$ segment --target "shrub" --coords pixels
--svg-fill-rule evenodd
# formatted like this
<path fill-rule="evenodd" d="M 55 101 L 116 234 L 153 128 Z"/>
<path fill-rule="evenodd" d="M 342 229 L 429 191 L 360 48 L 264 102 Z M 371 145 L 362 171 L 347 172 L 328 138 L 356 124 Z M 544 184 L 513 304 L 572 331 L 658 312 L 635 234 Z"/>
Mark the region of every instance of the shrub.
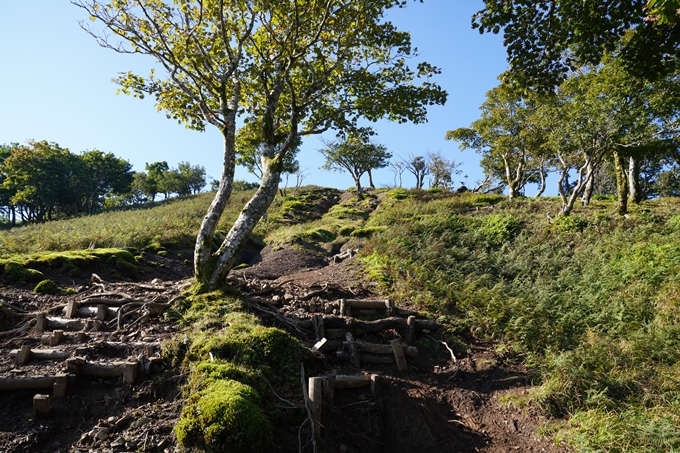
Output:
<path fill-rule="evenodd" d="M 554 231 L 569 232 L 580 232 L 587 227 L 589 223 L 586 219 L 579 215 L 575 214 L 572 214 L 567 216 L 559 215 L 552 223 Z"/>

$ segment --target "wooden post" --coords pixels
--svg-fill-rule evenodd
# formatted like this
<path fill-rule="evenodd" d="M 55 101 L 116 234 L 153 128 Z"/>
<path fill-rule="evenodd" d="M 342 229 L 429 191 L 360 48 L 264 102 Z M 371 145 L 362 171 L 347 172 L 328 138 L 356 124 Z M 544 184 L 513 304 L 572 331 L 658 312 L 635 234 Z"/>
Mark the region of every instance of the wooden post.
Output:
<path fill-rule="evenodd" d="M 372 395 L 373 394 L 375 394 L 378 386 L 379 375 L 377 374 L 371 374 L 370 378 L 371 380 L 370 386 Z"/>
<path fill-rule="evenodd" d="M 350 357 L 355 367 L 360 368 L 361 366 L 361 360 L 358 347 L 354 339 L 353 335 L 348 331 L 346 334 L 347 343 L 349 348 Z"/>
<path fill-rule="evenodd" d="M 79 303 L 74 300 L 70 300 L 67 304 L 66 310 L 65 314 L 66 318 L 73 318 L 77 317 L 78 307 L 79 309 L 78 304 Z"/>
<path fill-rule="evenodd" d="M 36 394 L 33 399 L 33 404 L 35 412 L 38 417 L 45 417 L 49 416 L 51 406 L 50 405 L 50 396 L 48 395 Z"/>
<path fill-rule="evenodd" d="M 323 392 L 323 383 L 324 379 L 320 377 L 314 377 L 308 379 L 308 395 L 310 403 L 310 410 L 314 419 L 314 432 L 316 437 L 320 436 L 320 432 L 321 426 L 320 426 Z"/>
<path fill-rule="evenodd" d="M 351 308 L 349 304 L 346 299 L 341 299 L 340 302 L 340 316 L 344 317 L 345 316 L 351 317 L 352 316 L 351 312 Z"/>
<path fill-rule="evenodd" d="M 67 370 L 69 374 L 79 374 L 81 365 L 86 363 L 85 359 L 81 357 L 73 357 L 69 359 L 67 359 Z"/>
<path fill-rule="evenodd" d="M 314 329 L 314 330 L 316 337 L 316 341 L 319 341 L 326 337 L 325 336 L 323 316 L 321 315 L 314 315 L 312 318 L 312 322 Z"/>
<path fill-rule="evenodd" d="M 62 340 L 64 334 L 63 330 L 54 330 L 51 335 L 50 340 L 49 346 L 55 346 L 59 344 Z"/>
<path fill-rule="evenodd" d="M 393 301 L 389 300 L 385 300 L 386 313 L 387 317 L 391 317 L 393 315 L 394 311 L 394 305 Z"/>
<path fill-rule="evenodd" d="M 100 332 L 101 331 L 103 327 L 103 323 L 99 320 L 95 320 L 92 324 L 92 331 L 96 332 Z"/>
<path fill-rule="evenodd" d="M 415 332 L 415 316 L 410 316 L 407 318 L 406 335 L 406 344 L 411 345 L 413 341 Z"/>
<path fill-rule="evenodd" d="M 25 363 L 29 358 L 31 354 L 31 349 L 29 345 L 22 345 L 21 349 L 20 349 L 16 355 L 15 360 L 15 366 L 19 366 Z"/>
<path fill-rule="evenodd" d="M 87 341 L 87 334 L 84 332 L 77 332 L 74 337 L 74 342 L 78 343 L 82 343 L 86 341 Z"/>
<path fill-rule="evenodd" d="M 137 372 L 138 364 L 137 362 L 126 362 L 123 371 L 123 383 L 132 385 L 135 381 Z"/>
<path fill-rule="evenodd" d="M 408 369 L 408 368 L 404 354 L 403 348 L 399 339 L 395 339 L 390 342 L 393 349 L 394 356 L 397 363 L 398 369 L 404 371 Z"/>
<path fill-rule="evenodd" d="M 64 397 L 66 393 L 67 382 L 68 378 L 67 374 L 60 374 L 55 376 L 53 386 L 53 395 L 55 399 L 58 398 Z"/>
<path fill-rule="evenodd" d="M 335 385 L 336 379 L 336 375 L 332 374 L 331 375 L 327 375 L 325 378 L 325 394 L 326 394 L 328 398 L 332 399 L 334 394 Z"/>
<path fill-rule="evenodd" d="M 105 321 L 107 317 L 108 306 L 104 305 L 105 304 L 100 304 L 97 306 L 96 319 L 100 321 Z"/>
<path fill-rule="evenodd" d="M 47 330 L 47 313 L 45 312 L 41 312 L 37 314 L 36 321 L 37 319 L 36 328 L 36 332 L 40 334 Z"/>

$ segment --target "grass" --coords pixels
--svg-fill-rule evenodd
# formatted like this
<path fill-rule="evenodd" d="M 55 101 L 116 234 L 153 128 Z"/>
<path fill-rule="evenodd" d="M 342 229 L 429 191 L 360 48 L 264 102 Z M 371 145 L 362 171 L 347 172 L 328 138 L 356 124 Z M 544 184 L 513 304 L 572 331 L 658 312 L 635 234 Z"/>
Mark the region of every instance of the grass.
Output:
<path fill-rule="evenodd" d="M 679 200 L 654 200 L 632 208 L 629 218 L 617 218 L 613 200 L 597 200 L 571 217 L 547 219 L 546 213 L 555 214 L 560 206 L 555 200 L 520 200 L 512 202 L 472 194 L 452 195 L 428 199 L 423 195 L 415 197 L 400 196 L 400 200 L 383 204 L 366 225 L 387 229 L 372 235 L 361 254 L 366 271 L 391 298 L 414 301 L 427 311 L 447 316 L 460 333 L 495 338 L 517 359 L 539 371 L 543 383 L 532 391 L 529 402 L 564 421 L 551 431 L 557 440 L 573 445 L 578 451 L 637 452 L 680 451 L 680 314 L 680 232 L 678 216 Z"/>

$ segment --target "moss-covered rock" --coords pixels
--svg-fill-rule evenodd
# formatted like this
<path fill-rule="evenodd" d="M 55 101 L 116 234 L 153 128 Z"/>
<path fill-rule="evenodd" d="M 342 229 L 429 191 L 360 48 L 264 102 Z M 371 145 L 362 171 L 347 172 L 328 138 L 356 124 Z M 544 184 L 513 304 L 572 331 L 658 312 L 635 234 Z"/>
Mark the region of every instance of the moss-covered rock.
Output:
<path fill-rule="evenodd" d="M 205 450 L 216 453 L 270 452 L 274 448 L 271 424 L 259 405 L 260 401 L 259 394 L 251 387 L 235 380 L 214 380 L 203 390 L 191 396 L 175 429 L 179 443 L 185 448 Z"/>
<path fill-rule="evenodd" d="M 57 294 L 61 292 L 58 287 L 52 280 L 46 279 L 41 281 L 37 284 L 33 290 L 33 294 Z"/>

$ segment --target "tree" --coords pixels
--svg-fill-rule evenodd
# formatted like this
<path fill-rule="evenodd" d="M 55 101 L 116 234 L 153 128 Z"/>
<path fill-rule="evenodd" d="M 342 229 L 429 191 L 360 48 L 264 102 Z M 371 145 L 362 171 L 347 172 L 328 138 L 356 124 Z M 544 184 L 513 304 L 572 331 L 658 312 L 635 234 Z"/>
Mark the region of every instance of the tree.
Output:
<path fill-rule="evenodd" d="M 482 112 L 481 117 L 472 123 L 469 128 L 460 128 L 446 132 L 446 139 L 459 141 L 461 150 L 472 149 L 483 155 L 482 164 L 485 173 L 494 178 L 502 179 L 508 188 L 508 198 L 512 200 L 519 196 L 527 182 L 538 176 L 545 182 L 545 160 L 542 155 L 544 143 L 544 133 L 537 130 L 537 125 L 531 121 L 536 111 L 539 99 L 531 94 L 523 94 L 515 88 L 505 84 L 501 84 L 487 93 L 487 99 L 480 108 Z"/>
<path fill-rule="evenodd" d="M 390 169 L 394 174 L 394 188 L 402 188 L 403 183 L 402 176 L 406 169 L 406 168 L 402 161 L 396 161 L 389 164 Z M 396 182 L 398 178 L 398 183 Z"/>
<path fill-rule="evenodd" d="M 322 168 L 327 170 L 340 171 L 347 171 L 353 178 L 357 191 L 357 200 L 363 200 L 363 190 L 360 181 L 361 176 L 371 169 L 385 168 L 389 164 L 389 160 L 392 156 L 383 145 L 377 145 L 366 141 L 360 138 L 352 137 L 341 142 L 335 141 L 328 141 L 324 142 L 325 147 L 319 150 L 326 160 Z"/>
<path fill-rule="evenodd" d="M 251 173 L 261 180 L 263 176 L 263 171 L 261 163 L 262 156 L 259 153 L 259 142 L 262 135 L 261 131 L 256 128 L 257 124 L 250 122 L 237 131 L 236 140 L 236 151 L 237 153 L 236 164 L 243 166 Z M 296 158 L 302 144 L 302 139 L 297 137 L 289 152 L 285 154 L 282 173 L 290 175 L 296 173 L 299 169 L 300 165 Z M 280 151 L 280 144 L 275 147 L 275 152 Z"/>
<path fill-rule="evenodd" d="M 620 49 L 626 70 L 638 78 L 654 78 L 674 70 L 680 51 L 680 28 L 677 11 L 680 4 L 677 0 L 632 0 L 613 2 L 570 0 L 542 2 L 502 2 L 486 0 L 485 7 L 473 16 L 471 25 L 482 33 L 489 32 L 498 33 L 502 30 L 511 68 L 505 76 L 525 86 L 547 89 L 561 84 L 573 70 L 588 64 L 595 65 L 602 61 L 607 52 L 613 52 L 627 33 L 631 36 Z"/>
<path fill-rule="evenodd" d="M 81 153 L 80 158 L 84 162 L 85 170 L 85 175 L 84 180 L 85 192 L 83 201 L 81 203 L 81 209 L 88 212 L 101 208 L 103 205 L 105 196 L 110 193 L 117 195 L 123 194 L 129 192 L 131 188 L 134 176 L 131 164 L 123 159 L 117 157 L 112 153 L 106 153 L 96 150 L 92 150 Z"/>
<path fill-rule="evenodd" d="M 422 190 L 424 183 L 425 178 L 429 173 L 429 169 L 427 161 L 424 156 L 414 156 L 413 154 L 409 154 L 406 158 L 402 160 L 402 163 L 406 169 L 408 171 L 414 175 L 416 179 L 415 189 Z"/>
<path fill-rule="evenodd" d="M 218 190 L 199 230 L 194 254 L 195 274 L 198 281 L 211 287 L 220 286 L 254 228 L 275 197 L 285 157 L 293 148 L 298 137 L 321 133 L 332 128 L 345 131 L 356 129 L 358 120 L 362 117 L 372 121 L 385 117 L 391 120 L 421 122 L 425 120 L 427 106 L 445 103 L 446 92 L 428 79 L 439 71 L 428 63 L 419 63 L 416 72 L 408 67 L 405 57 L 413 55 L 409 34 L 401 32 L 383 18 L 387 9 L 404 6 L 406 0 L 377 0 L 370 2 L 327 0 L 177 0 L 171 4 L 160 0 L 74 0 L 75 4 L 85 9 L 92 19 L 101 22 L 109 33 L 86 28 L 102 46 L 121 52 L 147 54 L 157 61 L 167 77 L 159 79 L 153 71 L 148 79 L 130 72 L 117 79 L 124 92 L 140 96 L 152 95 L 168 116 L 201 131 L 210 123 L 223 134 L 223 167 Z M 212 249 L 214 234 L 231 192 L 235 168 L 236 119 L 242 112 L 246 122 L 258 122 L 260 134 L 258 148 L 263 173 L 260 188 L 246 205 L 217 250 Z M 418 76 L 426 80 L 419 85 L 413 82 Z"/>
<path fill-rule="evenodd" d="M 453 174 L 463 174 L 458 168 L 461 164 L 457 163 L 453 160 L 450 160 L 441 155 L 441 152 L 428 152 L 428 166 L 431 177 L 430 186 L 432 188 L 438 188 L 448 190 L 452 189 L 453 185 Z"/>

